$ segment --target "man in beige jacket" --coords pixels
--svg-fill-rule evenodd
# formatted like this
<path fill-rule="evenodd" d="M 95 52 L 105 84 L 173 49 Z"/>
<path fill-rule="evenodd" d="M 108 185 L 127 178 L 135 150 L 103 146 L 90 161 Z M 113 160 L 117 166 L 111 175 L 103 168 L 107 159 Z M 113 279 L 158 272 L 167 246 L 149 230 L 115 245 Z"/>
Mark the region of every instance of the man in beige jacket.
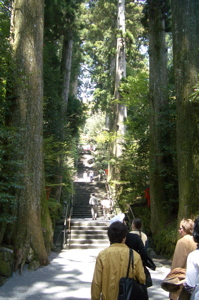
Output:
<path fill-rule="evenodd" d="M 109 226 L 108 231 L 108 235 L 111 245 L 107 248 L 99 253 L 97 258 L 92 282 L 91 291 L 91 299 L 94 300 L 116 300 L 118 296 L 119 288 L 119 281 L 121 277 L 125 277 L 128 265 L 129 257 L 129 248 L 125 245 L 125 241 L 127 233 L 127 228 L 123 223 L 116 221 Z M 146 279 L 142 262 L 140 255 L 135 251 L 133 251 L 134 259 L 134 269 L 130 266 L 129 277 L 136 279 L 141 283 L 145 283 Z M 101 294 L 102 298 L 99 298 Z"/>

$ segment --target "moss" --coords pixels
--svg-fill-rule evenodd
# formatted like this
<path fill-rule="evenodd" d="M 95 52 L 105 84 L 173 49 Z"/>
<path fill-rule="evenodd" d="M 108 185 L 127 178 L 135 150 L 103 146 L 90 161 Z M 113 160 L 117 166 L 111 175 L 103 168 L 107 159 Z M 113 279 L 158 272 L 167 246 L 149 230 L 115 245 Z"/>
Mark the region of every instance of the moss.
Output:
<path fill-rule="evenodd" d="M 7 277 L 1 276 L 0 277 L 0 286 L 3 286 L 6 281 L 7 281 Z"/>
<path fill-rule="evenodd" d="M 48 202 L 48 205 L 51 218 L 53 223 L 53 228 L 55 225 L 55 221 L 59 219 L 62 212 L 62 205 L 59 203 L 54 199 L 50 198 Z"/>
<path fill-rule="evenodd" d="M 170 223 L 164 228 L 160 228 L 156 234 L 152 237 L 153 241 L 153 244 L 155 252 L 158 254 L 166 256 L 167 258 L 171 258 L 174 252 L 176 243 L 177 242 L 176 237 L 176 221 L 174 221 Z"/>
<path fill-rule="evenodd" d="M 9 262 L 1 261 L 0 262 L 0 274 L 1 276 L 10 277 L 12 274 L 12 268 Z"/>
<path fill-rule="evenodd" d="M 48 254 L 50 253 L 53 242 L 53 234 L 52 221 L 50 215 L 48 204 L 48 201 L 45 196 L 46 196 L 45 193 L 44 193 L 41 204 L 42 206 L 42 212 L 41 217 L 43 233 L 44 241 L 46 250 Z"/>

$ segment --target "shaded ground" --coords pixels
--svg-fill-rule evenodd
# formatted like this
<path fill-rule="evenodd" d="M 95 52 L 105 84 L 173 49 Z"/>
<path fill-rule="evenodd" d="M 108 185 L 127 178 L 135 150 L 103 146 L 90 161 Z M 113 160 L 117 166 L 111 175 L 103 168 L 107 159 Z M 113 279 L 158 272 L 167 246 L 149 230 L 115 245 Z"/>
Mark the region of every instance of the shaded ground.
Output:
<path fill-rule="evenodd" d="M 96 257 L 101 249 L 83 250 L 76 249 L 74 250 L 65 250 L 58 254 L 54 253 L 51 254 L 51 264 L 36 271 L 28 271 L 26 268 L 21 276 L 16 272 L 0 289 L 0 300 L 66 300 L 64 299 L 72 300 L 90 300 L 90 289 Z M 159 258 L 154 260 L 157 266 L 156 271 L 151 271 L 154 286 L 148 289 L 150 299 L 158 300 L 162 299 L 164 300 L 168 299 L 168 293 L 161 289 L 160 284 L 169 271 L 169 267 L 168 262 Z M 163 265 L 162 266 L 162 261 L 167 264 Z"/>

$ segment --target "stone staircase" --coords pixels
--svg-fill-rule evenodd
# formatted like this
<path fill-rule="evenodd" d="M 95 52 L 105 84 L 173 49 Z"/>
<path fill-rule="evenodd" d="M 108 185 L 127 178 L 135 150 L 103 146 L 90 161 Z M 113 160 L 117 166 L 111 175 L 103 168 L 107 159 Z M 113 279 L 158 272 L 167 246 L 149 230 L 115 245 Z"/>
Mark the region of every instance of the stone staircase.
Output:
<path fill-rule="evenodd" d="M 88 161 L 90 161 L 91 157 L 90 155 L 84 155 L 78 165 L 78 175 L 74 183 L 73 212 L 71 222 L 70 232 L 68 234 L 66 248 L 71 249 L 86 249 L 101 248 L 105 248 L 110 245 L 107 235 L 107 229 L 110 223 L 103 220 L 103 214 L 102 209 L 100 205 L 98 207 L 98 213 L 97 220 L 92 220 L 91 213 L 91 208 L 89 204 L 89 200 L 92 193 L 95 193 L 99 203 L 105 198 L 106 194 L 105 182 L 99 182 L 96 175 L 93 182 L 85 182 L 85 179 L 83 177 L 83 173 L 86 169 L 86 171 L 93 170 L 92 165 L 89 165 Z M 54 237 L 54 243 L 57 250 L 58 251 L 62 249 L 63 233 L 63 220 L 61 220 L 56 222 L 56 227 Z"/>
<path fill-rule="evenodd" d="M 89 203 L 89 199 L 90 199 L 92 193 L 95 193 L 99 203 L 100 203 L 100 201 L 104 199 L 106 195 L 105 186 L 105 184 L 100 182 L 91 182 L 93 183 L 87 182 L 74 182 L 74 187 L 75 193 L 74 197 L 73 210 L 73 218 L 81 218 L 79 219 L 91 218 L 91 211 Z M 100 204 L 98 207 L 98 217 L 102 217 L 103 214 L 102 211 Z"/>
<path fill-rule="evenodd" d="M 69 249 L 88 249 L 101 248 L 105 248 L 109 246 L 110 244 L 107 235 L 107 229 L 108 227 L 106 222 L 102 220 L 97 221 L 91 220 L 92 221 L 86 220 L 74 219 L 72 220 L 71 231 L 71 236 L 68 242 L 68 245 Z"/>
<path fill-rule="evenodd" d="M 107 235 L 107 230 L 109 223 L 103 220 L 103 214 L 102 210 L 101 205 L 98 206 L 98 211 L 97 220 L 92 220 L 91 212 L 91 208 L 89 204 L 89 200 L 92 193 L 95 193 L 99 203 L 100 204 L 100 201 L 104 199 L 106 195 L 105 182 L 99 182 L 97 176 L 94 176 L 94 182 L 85 182 L 85 179 L 83 177 L 83 173 L 86 169 L 86 171 L 93 170 L 92 165 L 88 162 L 92 159 L 90 155 L 84 155 L 81 160 L 78 169 L 78 178 L 76 182 L 74 182 L 74 190 L 75 190 L 73 206 L 73 211 L 71 223 L 71 230 L 70 235 L 68 241 L 68 245 L 69 249 L 86 249 L 101 248 L 105 248 L 110 245 Z"/>

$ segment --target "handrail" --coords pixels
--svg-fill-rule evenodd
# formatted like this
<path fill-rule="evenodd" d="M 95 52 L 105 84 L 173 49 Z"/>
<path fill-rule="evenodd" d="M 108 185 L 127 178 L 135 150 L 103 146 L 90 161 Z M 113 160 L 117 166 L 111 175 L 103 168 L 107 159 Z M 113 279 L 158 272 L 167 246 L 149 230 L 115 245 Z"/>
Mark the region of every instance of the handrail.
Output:
<path fill-rule="evenodd" d="M 71 237 L 71 219 L 73 211 L 73 195 L 72 195 L 70 200 L 69 203 L 67 203 L 65 214 L 64 223 L 63 231 L 63 235 L 62 248 L 65 249 L 67 244 L 68 244 L 67 242 L 69 239 L 69 235 L 68 237 L 69 233 Z"/>

